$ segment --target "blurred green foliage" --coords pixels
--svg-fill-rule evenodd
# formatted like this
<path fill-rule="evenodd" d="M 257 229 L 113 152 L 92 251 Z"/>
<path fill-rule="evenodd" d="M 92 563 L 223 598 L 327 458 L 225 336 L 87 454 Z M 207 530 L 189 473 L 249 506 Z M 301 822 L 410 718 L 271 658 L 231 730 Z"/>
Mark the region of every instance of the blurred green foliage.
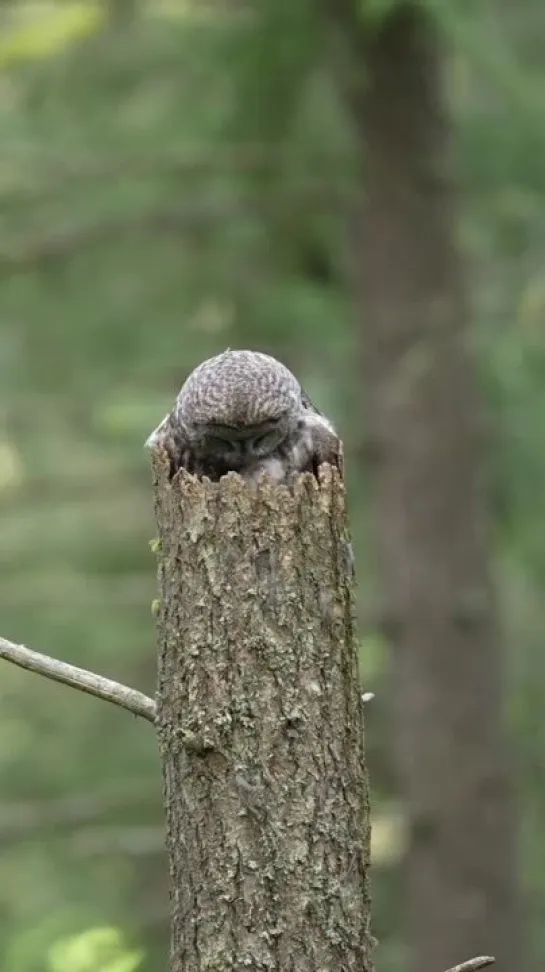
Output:
<path fill-rule="evenodd" d="M 227 346 L 250 346 L 276 353 L 297 371 L 314 400 L 337 420 L 346 442 L 351 511 L 358 563 L 363 665 L 371 689 L 383 684 L 385 648 L 371 631 L 375 592 L 372 556 L 367 555 L 367 487 L 361 459 L 364 420 L 358 359 L 359 334 L 342 278 L 347 256 L 345 223 L 359 174 L 353 136 L 335 88 L 335 65 L 316 3 L 262 0 L 251 6 L 220 3 L 21 3 L 0 5 L 0 634 L 152 692 L 155 674 L 152 604 L 155 592 L 150 474 L 142 442 L 167 409 L 187 372 L 203 358 Z M 511 726 L 515 735 L 522 828 L 522 872 L 537 957 L 545 961 L 545 723 L 541 715 L 545 676 L 545 134 L 545 10 L 540 0 L 464 2 L 426 0 L 450 45 L 450 94 L 457 131 L 457 177 L 464 193 L 459 242 L 467 256 L 475 306 L 474 338 L 486 401 L 490 446 L 486 458 L 493 528 L 494 555 L 504 617 Z M 168 946 L 167 866 L 162 847 L 161 781 L 153 731 L 124 713 L 3 664 L 0 671 L 0 960 L 8 972 L 122 971 L 164 965 Z M 403 843 L 402 813 L 392 792 L 387 713 L 379 691 L 368 718 L 375 819 L 375 931 L 386 946 L 382 965 L 394 967 L 400 952 L 396 866 Z M 95 953 L 95 928 L 123 927 L 106 959 Z M 360 6 L 362 15 L 386 17 L 390 2 Z"/>
<path fill-rule="evenodd" d="M 82 934 L 59 940 L 49 950 L 49 966 L 52 972 L 136 972 L 142 961 L 142 952 L 137 950 L 128 950 L 118 929 L 105 927 L 92 929 Z"/>

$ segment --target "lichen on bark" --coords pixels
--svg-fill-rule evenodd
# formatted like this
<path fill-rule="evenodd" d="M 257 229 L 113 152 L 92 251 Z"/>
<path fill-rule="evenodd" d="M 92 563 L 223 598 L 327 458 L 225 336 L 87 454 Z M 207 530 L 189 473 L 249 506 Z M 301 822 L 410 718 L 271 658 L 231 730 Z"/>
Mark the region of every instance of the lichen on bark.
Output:
<path fill-rule="evenodd" d="M 264 481 L 254 490 L 233 473 L 214 484 L 180 472 L 172 481 L 162 454 L 154 455 L 154 493 L 160 542 L 158 546 L 160 609 L 157 621 L 159 646 L 158 731 L 163 770 L 173 906 L 171 972 L 230 972 L 234 970 L 318 972 L 372 972 L 369 920 L 369 808 L 363 746 L 363 714 L 358 671 L 344 486 L 337 470 L 323 466 L 319 478 L 300 476 L 292 492 Z"/>

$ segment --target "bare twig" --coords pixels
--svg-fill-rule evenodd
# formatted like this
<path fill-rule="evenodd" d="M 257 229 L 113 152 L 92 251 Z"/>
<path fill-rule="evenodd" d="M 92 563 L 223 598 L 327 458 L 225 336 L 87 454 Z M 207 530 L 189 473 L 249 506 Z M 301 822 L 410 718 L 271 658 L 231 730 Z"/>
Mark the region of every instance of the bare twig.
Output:
<path fill-rule="evenodd" d="M 223 173 L 245 174 L 273 168 L 277 171 L 285 152 L 285 146 L 275 148 L 265 143 L 247 143 L 232 145 L 215 145 L 207 144 L 186 147 L 183 152 L 177 151 L 124 155 L 68 157 L 44 151 L 42 145 L 33 156 L 26 149 L 19 159 L 15 153 L 12 158 L 16 168 L 18 163 L 24 173 L 26 164 L 28 176 L 35 181 L 27 185 L 5 183 L 0 189 L 0 197 L 35 200 L 59 189 L 64 191 L 73 183 L 78 186 L 85 181 L 110 179 L 118 177 L 126 178 L 177 176 L 195 176 Z"/>
<path fill-rule="evenodd" d="M 165 851 L 165 830 L 163 824 L 137 826 L 118 826 L 86 828 L 71 834 L 68 845 L 76 856 L 86 857 L 109 856 L 114 853 L 119 853 L 136 857 L 164 855 Z"/>
<path fill-rule="evenodd" d="M 474 972 L 479 969 L 483 968 L 492 964 L 495 962 L 495 958 L 490 956 L 478 956 L 448 969 L 447 972 Z"/>
<path fill-rule="evenodd" d="M 132 238 L 143 233 L 152 233 L 159 236 L 178 233 L 195 225 L 200 225 L 214 215 L 205 211 L 205 207 L 197 207 L 188 203 L 187 207 L 164 209 L 158 208 L 136 216 L 110 220 L 63 229 L 16 245 L 10 245 L 0 250 L 0 276 L 42 269 L 78 254 L 83 251 L 90 250 L 113 240 Z"/>
<path fill-rule="evenodd" d="M 14 841 L 41 840 L 45 834 L 60 832 L 64 835 L 67 831 L 91 827 L 99 828 L 105 820 L 118 817 L 125 820 L 128 810 L 137 802 L 140 810 L 144 807 L 148 813 L 156 813 L 160 804 L 158 794 L 151 788 L 149 779 L 124 780 L 121 786 L 102 793 L 88 792 L 48 799 L 38 799 L 30 801 L 3 801 L 0 805 L 0 846 L 6 844 L 13 845 Z"/>
<path fill-rule="evenodd" d="M 156 706 L 154 700 L 138 691 L 103 677 L 34 651 L 22 645 L 18 645 L 0 637 L 0 658 L 11 662 L 20 667 L 110 702 L 154 723 L 156 715 Z"/>
<path fill-rule="evenodd" d="M 153 208 L 143 213 L 64 229 L 17 244 L 13 243 L 0 249 L 0 277 L 46 268 L 113 241 L 130 239 L 151 234 L 157 237 L 212 230 L 236 216 L 254 214 L 264 218 L 267 214 L 277 214 L 280 207 L 302 206 L 308 208 L 319 204 L 335 207 L 345 204 L 353 197 L 353 190 L 340 189 L 317 183 L 307 183 L 285 191 L 274 192 L 269 195 L 247 193 L 212 199 L 190 201 L 184 204 Z"/>

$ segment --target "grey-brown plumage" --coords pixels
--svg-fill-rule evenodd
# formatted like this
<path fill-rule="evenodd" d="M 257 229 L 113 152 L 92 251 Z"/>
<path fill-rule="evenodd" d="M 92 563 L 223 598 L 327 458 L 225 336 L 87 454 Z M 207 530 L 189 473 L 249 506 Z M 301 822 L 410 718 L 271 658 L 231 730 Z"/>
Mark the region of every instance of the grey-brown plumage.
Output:
<path fill-rule="evenodd" d="M 288 483 L 301 471 L 315 472 L 324 461 L 340 466 L 340 441 L 329 421 L 317 411 L 293 374 L 283 364 L 267 354 L 245 350 L 229 350 L 200 364 L 188 377 L 179 394 L 173 409 L 147 440 L 148 447 L 161 446 L 170 454 L 172 475 L 180 468 L 215 481 L 231 470 L 250 482 L 256 482 L 263 473 L 278 483 Z"/>

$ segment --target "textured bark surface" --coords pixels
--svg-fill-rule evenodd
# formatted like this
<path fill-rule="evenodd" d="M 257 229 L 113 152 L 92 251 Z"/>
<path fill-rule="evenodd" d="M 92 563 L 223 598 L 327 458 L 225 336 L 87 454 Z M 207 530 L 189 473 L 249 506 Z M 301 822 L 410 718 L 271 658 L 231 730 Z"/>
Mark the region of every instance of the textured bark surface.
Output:
<path fill-rule="evenodd" d="M 356 230 L 356 269 L 360 296 L 370 470 L 373 476 L 383 591 L 385 632 L 393 650 L 398 753 L 403 795 L 408 814 L 407 902 L 414 969 L 434 972 L 483 951 L 496 956 L 498 972 L 524 967 L 520 937 L 514 819 L 503 720 L 501 681 L 502 653 L 488 562 L 480 473 L 480 409 L 467 335 L 469 318 L 464 277 L 455 242 L 454 199 L 447 173 L 448 120 L 442 86 L 441 54 L 433 26 L 422 8 L 405 5 L 357 53 L 364 65 L 364 80 L 350 92 L 351 107 L 365 146 L 366 202 Z"/>
<path fill-rule="evenodd" d="M 301 477 L 293 493 L 264 484 L 253 492 L 234 474 L 213 485 L 180 473 L 171 484 L 160 456 L 154 462 L 156 509 L 160 540 L 159 573 L 160 577 L 158 727 L 164 778 L 172 888 L 173 920 L 171 972 L 229 972 L 235 970 L 278 972 L 370 972 L 367 782 L 364 769 L 362 707 L 354 630 L 344 491 L 337 472 L 323 466 L 321 484 L 309 476 Z"/>

